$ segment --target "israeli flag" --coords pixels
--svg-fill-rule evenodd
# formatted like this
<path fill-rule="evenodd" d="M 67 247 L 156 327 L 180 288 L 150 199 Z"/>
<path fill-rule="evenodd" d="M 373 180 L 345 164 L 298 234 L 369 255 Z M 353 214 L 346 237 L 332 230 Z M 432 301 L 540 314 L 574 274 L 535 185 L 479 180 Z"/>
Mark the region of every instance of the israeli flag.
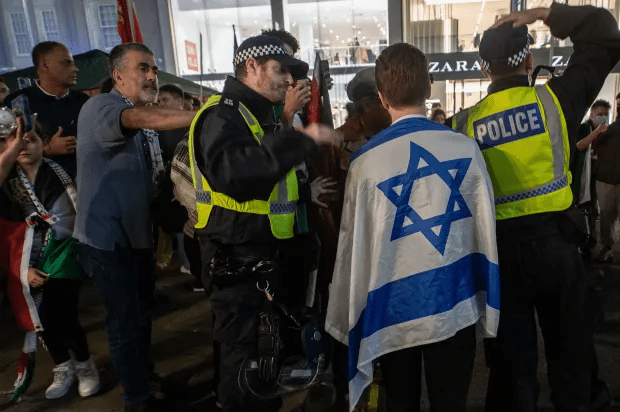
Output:
<path fill-rule="evenodd" d="M 402 349 L 441 341 L 453 336 L 460 330 L 477 323 L 486 337 L 495 337 L 499 318 L 499 281 L 493 191 L 483 157 L 475 141 L 417 114 L 400 119 L 375 137 L 353 155 L 346 185 L 336 264 L 330 292 L 326 323 L 326 329 L 334 338 L 348 346 L 348 370 L 350 405 L 352 411 L 365 388 L 373 380 L 373 360 L 385 354 Z"/>

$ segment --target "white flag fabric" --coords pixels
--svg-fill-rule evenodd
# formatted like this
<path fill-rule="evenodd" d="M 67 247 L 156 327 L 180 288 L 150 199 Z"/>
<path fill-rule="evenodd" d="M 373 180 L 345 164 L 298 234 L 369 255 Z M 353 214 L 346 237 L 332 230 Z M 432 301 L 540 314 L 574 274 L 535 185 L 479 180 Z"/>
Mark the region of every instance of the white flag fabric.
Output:
<path fill-rule="evenodd" d="M 414 115 L 402 118 L 373 138 L 353 155 L 347 181 L 336 263 L 327 311 L 326 329 L 334 338 L 348 346 L 348 370 L 350 405 L 352 411 L 363 391 L 373 378 L 373 360 L 385 354 L 402 349 L 441 341 L 454 336 L 458 331 L 478 322 L 487 337 L 495 337 L 499 318 L 499 280 L 493 190 L 482 155 L 475 141 L 421 116 Z"/>

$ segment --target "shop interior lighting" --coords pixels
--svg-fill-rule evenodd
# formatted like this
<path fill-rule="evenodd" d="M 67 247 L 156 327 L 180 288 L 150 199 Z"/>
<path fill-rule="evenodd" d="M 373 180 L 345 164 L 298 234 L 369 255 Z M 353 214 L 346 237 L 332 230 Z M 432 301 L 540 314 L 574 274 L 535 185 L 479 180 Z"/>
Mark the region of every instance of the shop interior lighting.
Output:
<path fill-rule="evenodd" d="M 425 0 L 426 5 L 438 5 L 453 4 L 472 3 L 480 3 L 484 1 L 482 0 Z M 485 0 L 488 1 L 500 1 L 498 0 Z"/>

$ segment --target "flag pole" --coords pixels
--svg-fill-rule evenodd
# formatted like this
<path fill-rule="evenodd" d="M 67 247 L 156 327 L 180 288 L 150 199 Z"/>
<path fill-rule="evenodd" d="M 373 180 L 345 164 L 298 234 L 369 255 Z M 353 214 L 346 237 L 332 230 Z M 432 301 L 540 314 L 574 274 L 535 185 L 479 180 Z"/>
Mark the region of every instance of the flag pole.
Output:
<path fill-rule="evenodd" d="M 134 22 L 133 0 L 127 0 L 126 6 L 127 6 L 129 21 L 130 28 L 131 32 L 131 41 L 134 42 L 136 41 L 135 31 Z"/>
<path fill-rule="evenodd" d="M 200 35 L 200 51 L 199 49 L 200 55 L 200 100 L 202 106 L 203 100 L 203 49 L 203 36 L 201 32 Z"/>

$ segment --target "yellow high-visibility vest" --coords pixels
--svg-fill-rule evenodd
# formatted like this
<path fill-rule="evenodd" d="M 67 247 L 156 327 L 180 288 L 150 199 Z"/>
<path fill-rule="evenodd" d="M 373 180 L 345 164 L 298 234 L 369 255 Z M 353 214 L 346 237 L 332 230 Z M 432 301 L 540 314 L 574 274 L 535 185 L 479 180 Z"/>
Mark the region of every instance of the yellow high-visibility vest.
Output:
<path fill-rule="evenodd" d="M 511 88 L 488 96 L 476 105 L 454 115 L 452 127 L 456 130 L 477 140 L 482 151 L 493 186 L 497 219 L 501 220 L 539 213 L 566 210 L 572 204 L 571 179 L 569 168 L 570 149 L 566 124 L 562 109 L 555 95 L 548 86 L 544 86 Z"/>
<path fill-rule="evenodd" d="M 234 211 L 253 214 L 267 215 L 269 219 L 272 233 L 277 239 L 288 239 L 294 237 L 295 212 L 299 197 L 297 176 L 294 168 L 288 172 L 284 178 L 276 184 L 271 193 L 268 201 L 254 200 L 243 202 L 238 202 L 225 194 L 213 191 L 210 185 L 198 168 L 194 150 L 194 129 L 203 112 L 218 104 L 223 96 L 214 94 L 208 100 L 206 104 L 199 110 L 190 127 L 188 144 L 191 170 L 194 187 L 196 191 L 196 206 L 198 218 L 195 228 L 200 229 L 207 225 L 213 207 L 217 206 Z M 260 144 L 264 133 L 254 115 L 239 101 L 239 111 L 247 124 L 255 140 Z"/>

